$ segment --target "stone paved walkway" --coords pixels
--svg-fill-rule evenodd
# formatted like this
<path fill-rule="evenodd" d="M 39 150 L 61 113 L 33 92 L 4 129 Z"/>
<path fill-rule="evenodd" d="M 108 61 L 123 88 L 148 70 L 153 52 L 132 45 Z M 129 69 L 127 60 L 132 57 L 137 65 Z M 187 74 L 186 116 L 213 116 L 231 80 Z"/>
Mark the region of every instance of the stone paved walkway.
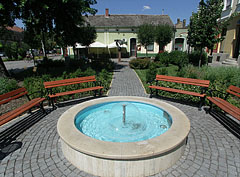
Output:
<path fill-rule="evenodd" d="M 189 136 L 187 145 L 184 154 L 177 163 L 170 168 L 153 176 L 200 176 L 213 177 L 217 176 L 222 177 L 235 176 L 240 177 L 240 140 L 235 137 L 211 116 L 203 111 L 198 111 L 197 107 L 166 101 L 182 110 L 189 118 L 191 122 L 191 130 Z M 79 176 L 84 177 L 90 177 L 91 175 L 77 169 L 66 160 L 62 153 L 56 127 L 57 121 L 63 112 L 72 106 L 65 106 L 51 112 L 46 116 L 42 118 L 37 116 L 34 120 L 38 121 L 25 131 L 18 136 L 9 149 L 5 148 L 1 149 L 0 154 L 0 177 L 3 176 L 32 176 L 36 177 L 41 176 L 51 176 L 61 177 L 59 176 L 75 177 Z M 147 96 L 144 91 L 134 71 L 128 68 L 126 62 L 122 62 L 123 66 L 119 66 L 115 72 L 112 84 L 112 88 L 109 93 L 109 96 L 120 95 L 128 95 Z M 0 128 L 0 133 L 19 122 L 24 121 L 20 128 L 23 128 L 27 126 L 25 117 L 21 117 L 1 127 Z M 12 151 L 18 149 L 13 152 L 7 154 L 7 150 Z"/>

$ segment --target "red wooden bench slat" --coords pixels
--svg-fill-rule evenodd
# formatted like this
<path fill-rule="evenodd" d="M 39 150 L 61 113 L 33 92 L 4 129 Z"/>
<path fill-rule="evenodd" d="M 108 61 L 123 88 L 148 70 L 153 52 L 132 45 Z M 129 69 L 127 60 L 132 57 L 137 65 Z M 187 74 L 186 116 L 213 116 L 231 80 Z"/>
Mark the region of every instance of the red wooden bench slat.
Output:
<path fill-rule="evenodd" d="M 232 85 L 228 87 L 230 88 L 227 89 L 227 92 L 236 96 L 240 98 L 240 88 L 239 88 L 235 86 Z"/>
<path fill-rule="evenodd" d="M 171 76 L 161 75 L 157 75 L 156 78 L 156 80 L 171 82 L 186 84 L 200 86 L 205 87 L 209 87 L 210 81 L 208 80 L 202 80 L 198 79 L 186 78 Z"/>
<path fill-rule="evenodd" d="M 61 83 L 49 86 L 45 87 L 46 88 L 52 88 L 57 87 L 70 85 L 84 83 L 89 82 L 93 82 L 97 80 L 85 80 L 83 81 L 78 81 L 65 83 Z"/>
<path fill-rule="evenodd" d="M 85 88 L 83 89 L 76 90 L 64 92 L 58 93 L 51 95 L 47 95 L 51 98 L 62 96 L 74 94 L 83 92 L 97 90 L 102 89 L 104 88 L 100 86 L 96 86 L 96 87 Z"/>
<path fill-rule="evenodd" d="M 56 87 L 69 85 L 81 83 L 87 82 L 91 82 L 96 81 L 95 76 L 88 76 L 86 77 L 74 78 L 62 80 L 52 81 L 44 82 L 44 87 L 47 88 L 51 88 Z"/>
<path fill-rule="evenodd" d="M 22 93 L 26 93 L 27 95 L 27 90 L 23 87 L 24 88 L 20 88 L 7 93 L 0 95 L 0 101 L 7 99 L 10 97 L 13 97 L 18 95 Z"/>
<path fill-rule="evenodd" d="M 72 95 L 78 93 L 90 91 L 96 90 L 100 90 L 104 88 L 101 86 L 96 86 L 85 88 L 80 89 L 76 90 L 66 91 L 67 92 L 54 93 L 55 90 L 51 90 L 51 88 L 76 84 L 92 82 L 96 82 L 96 80 L 95 76 L 87 76 L 85 77 L 73 78 L 69 79 L 54 81 L 44 82 L 44 86 L 48 91 L 49 103 L 51 102 L 51 103 L 54 108 L 54 105 L 53 98 L 68 95 Z M 101 94 L 100 92 L 99 94 Z"/>
<path fill-rule="evenodd" d="M 5 99 L 1 101 L 0 100 L 0 105 L 3 104 L 4 104 L 18 98 L 27 94 L 29 92 L 25 91 L 27 92 L 23 92 L 19 94 L 9 98 Z"/>
<path fill-rule="evenodd" d="M 26 103 L 18 108 L 7 113 L 0 116 L 0 126 L 8 122 L 16 117 L 20 115 L 26 111 L 30 109 L 40 103 L 44 101 L 46 99 L 44 98 L 36 98 Z"/>
<path fill-rule="evenodd" d="M 202 94 L 195 92 L 193 92 L 182 90 L 170 88 L 157 86 L 149 86 L 149 88 L 157 89 L 166 91 L 179 93 L 184 94 L 193 95 L 191 96 L 205 97 L 206 95 L 207 94 Z"/>
<path fill-rule="evenodd" d="M 216 105 L 224 111 L 228 113 L 237 119 L 240 120 L 240 109 L 231 104 L 225 100 L 217 97 L 207 97 L 207 99 Z"/>

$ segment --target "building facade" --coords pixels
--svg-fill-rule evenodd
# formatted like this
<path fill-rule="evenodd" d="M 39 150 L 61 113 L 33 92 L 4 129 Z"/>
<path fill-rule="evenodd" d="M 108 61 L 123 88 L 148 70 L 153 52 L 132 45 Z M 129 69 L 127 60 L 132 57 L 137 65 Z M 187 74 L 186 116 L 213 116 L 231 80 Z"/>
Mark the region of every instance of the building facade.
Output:
<path fill-rule="evenodd" d="M 175 31 L 176 29 L 175 33 L 174 46 L 173 50 L 183 51 L 184 52 L 188 50 L 187 38 L 188 34 L 188 27 L 186 26 L 186 22 L 185 18 L 182 22 L 180 19 L 177 19 L 177 23 L 175 25 Z"/>
<path fill-rule="evenodd" d="M 146 49 L 139 44 L 137 37 L 137 31 L 139 26 L 143 24 L 151 24 L 156 25 L 163 24 L 167 24 L 173 27 L 174 26 L 169 16 L 167 15 L 109 15 L 109 9 L 106 8 L 105 15 L 100 15 L 90 16 L 86 19 L 90 24 L 90 25 L 95 27 L 97 32 L 97 37 L 96 41 L 97 41 L 107 46 L 115 45 L 114 44 L 116 40 L 122 40 L 125 44 L 122 48 L 122 54 L 128 56 L 144 56 L 146 53 Z M 159 48 L 158 44 L 154 42 L 153 44 L 147 47 L 148 52 L 148 56 L 155 55 L 159 52 Z M 170 52 L 172 49 L 172 42 L 165 47 L 165 50 Z M 112 54 L 110 55 L 114 55 L 117 53 L 117 49 L 112 48 L 108 51 Z"/>
<path fill-rule="evenodd" d="M 224 31 L 221 35 L 225 37 L 225 39 L 220 43 L 215 46 L 215 52 L 218 53 L 227 53 L 232 58 L 238 58 L 238 57 L 240 53 L 240 0 L 224 0 L 224 6 L 221 18 L 221 20 L 226 20 L 230 18 L 232 16 L 231 21 L 230 19 L 229 24 L 226 31 Z"/>
<path fill-rule="evenodd" d="M 22 41 L 24 37 L 24 32 L 23 34 L 24 30 L 22 28 L 15 26 L 11 27 L 6 27 L 6 29 L 0 29 L 0 55 L 3 56 L 4 54 L 4 45 L 8 44 L 6 43 L 16 42 L 20 42 Z"/>

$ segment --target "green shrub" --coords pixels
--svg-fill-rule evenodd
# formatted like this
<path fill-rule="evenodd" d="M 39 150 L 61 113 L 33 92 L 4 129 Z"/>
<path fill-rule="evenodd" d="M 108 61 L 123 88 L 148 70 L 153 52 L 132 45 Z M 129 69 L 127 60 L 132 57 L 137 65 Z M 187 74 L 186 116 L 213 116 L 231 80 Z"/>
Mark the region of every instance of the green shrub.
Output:
<path fill-rule="evenodd" d="M 207 71 L 205 68 L 205 72 L 204 79 L 209 80 L 210 80 L 211 83 L 213 83 L 217 81 L 221 82 L 224 86 L 225 83 L 226 87 L 227 87 L 231 85 L 236 85 L 234 86 L 240 87 L 240 68 L 232 67 L 215 67 L 217 68 L 208 67 Z"/>
<path fill-rule="evenodd" d="M 182 77 L 189 78 L 198 79 L 202 79 L 204 78 L 205 70 L 201 68 L 200 70 L 198 67 L 194 67 L 193 65 L 189 65 L 184 67 L 178 72 L 177 71 L 177 76 Z"/>
<path fill-rule="evenodd" d="M 156 62 L 160 62 L 161 64 L 165 66 L 169 66 L 170 62 L 171 63 L 170 59 L 169 54 L 168 52 L 165 52 L 157 54 L 154 61 Z"/>
<path fill-rule="evenodd" d="M 192 53 L 188 55 L 189 61 L 189 63 L 195 66 L 199 66 L 199 61 L 201 53 L 198 49 L 197 51 L 193 51 Z M 202 54 L 202 61 L 201 65 L 206 65 L 208 61 L 207 54 L 208 53 L 204 52 Z"/>
<path fill-rule="evenodd" d="M 150 59 L 144 58 L 146 59 L 132 59 L 129 63 L 130 67 L 134 69 L 147 69 L 148 68 L 150 63 Z"/>
<path fill-rule="evenodd" d="M 149 69 L 147 69 L 146 75 L 146 79 L 147 83 L 153 82 L 156 77 L 157 71 L 156 65 L 152 64 L 150 64 Z"/>
<path fill-rule="evenodd" d="M 171 64 L 177 65 L 179 69 L 179 71 L 186 65 L 188 64 L 188 56 L 186 52 L 178 51 L 171 51 L 173 52 L 169 53 L 169 58 L 171 58 Z"/>
<path fill-rule="evenodd" d="M 168 75 L 168 71 L 167 68 L 160 68 L 157 73 L 157 74 L 162 75 Z"/>
<path fill-rule="evenodd" d="M 102 69 L 106 69 L 108 71 L 112 71 L 114 68 L 114 62 L 112 61 L 108 58 L 102 58 L 98 60 L 94 60 L 90 63 L 90 67 L 97 71 L 101 71 Z"/>
<path fill-rule="evenodd" d="M 53 77 L 49 74 L 45 74 L 41 76 L 32 77 L 28 77 L 24 79 L 24 87 L 28 90 L 30 94 L 39 91 L 37 92 L 42 91 L 46 97 L 47 94 L 44 87 L 43 83 L 47 81 L 51 81 L 67 79 L 72 78 L 88 76 L 95 75 L 97 80 L 102 82 L 103 85 L 105 90 L 109 88 L 110 82 L 111 82 L 112 74 L 113 73 L 109 72 L 105 69 L 98 73 L 94 70 L 92 68 L 88 68 L 84 71 L 83 72 L 80 68 L 72 72 L 64 71 L 61 75 L 57 77 Z M 79 89 L 87 87 L 89 87 L 90 86 L 86 83 L 81 83 L 83 84 L 76 84 L 68 86 L 58 87 L 53 89 L 55 93 L 56 92 L 62 92 Z M 65 96 L 58 99 L 61 100 L 65 100 L 70 98 L 71 100 L 72 96 Z M 41 96 L 40 92 L 39 94 L 34 94 L 32 98 Z M 78 95 L 80 96 L 84 96 L 90 93 L 82 93 Z"/>
<path fill-rule="evenodd" d="M 0 95 L 11 91 L 16 89 L 19 88 L 19 87 L 16 80 L 12 79 L 11 79 L 0 77 Z"/>

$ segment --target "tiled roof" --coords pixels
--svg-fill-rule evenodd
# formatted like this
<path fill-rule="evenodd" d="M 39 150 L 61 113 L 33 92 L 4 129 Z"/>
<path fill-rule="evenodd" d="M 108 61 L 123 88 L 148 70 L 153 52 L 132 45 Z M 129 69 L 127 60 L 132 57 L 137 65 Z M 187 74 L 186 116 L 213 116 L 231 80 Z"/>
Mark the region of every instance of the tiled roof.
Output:
<path fill-rule="evenodd" d="M 24 31 L 22 28 L 15 26 L 11 27 L 6 27 L 7 29 L 12 31 L 19 32 L 20 32 L 20 33 Z"/>
<path fill-rule="evenodd" d="M 109 17 L 107 17 L 104 15 L 97 15 L 95 16 L 89 16 L 87 19 L 91 26 L 100 27 L 137 27 L 143 24 L 151 24 L 155 25 L 162 24 L 167 24 L 171 26 L 174 26 L 173 23 L 168 15 L 109 15 Z"/>

